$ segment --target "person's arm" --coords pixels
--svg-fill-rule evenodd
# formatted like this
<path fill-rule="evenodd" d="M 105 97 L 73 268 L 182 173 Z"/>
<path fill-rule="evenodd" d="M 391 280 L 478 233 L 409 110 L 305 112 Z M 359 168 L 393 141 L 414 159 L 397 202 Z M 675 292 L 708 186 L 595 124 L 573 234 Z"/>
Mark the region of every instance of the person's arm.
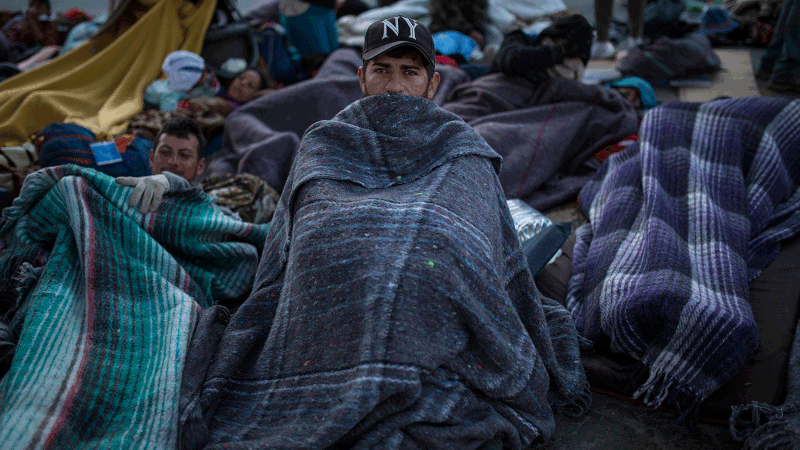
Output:
<path fill-rule="evenodd" d="M 45 36 L 42 30 L 41 30 L 37 21 L 36 13 L 34 9 L 29 8 L 25 14 L 25 22 L 24 26 L 25 32 L 31 36 L 33 41 L 37 43 L 40 43 L 44 41 Z"/>
<path fill-rule="evenodd" d="M 542 71 L 564 61 L 564 50 L 561 46 L 551 45 L 534 45 L 534 39 L 520 30 L 515 30 L 506 35 L 493 62 L 493 68 L 509 76 L 524 76 L 529 73 Z"/>
<path fill-rule="evenodd" d="M 56 45 L 51 46 L 45 46 L 36 53 L 28 58 L 15 64 L 20 70 L 25 71 L 37 67 L 53 57 L 58 52 L 61 47 Z"/>
<path fill-rule="evenodd" d="M 51 21 L 47 21 L 49 22 L 44 22 L 40 28 L 43 34 L 43 37 L 41 41 L 37 41 L 43 46 L 56 46 L 61 45 L 62 41 L 61 36 L 55 23 Z"/>

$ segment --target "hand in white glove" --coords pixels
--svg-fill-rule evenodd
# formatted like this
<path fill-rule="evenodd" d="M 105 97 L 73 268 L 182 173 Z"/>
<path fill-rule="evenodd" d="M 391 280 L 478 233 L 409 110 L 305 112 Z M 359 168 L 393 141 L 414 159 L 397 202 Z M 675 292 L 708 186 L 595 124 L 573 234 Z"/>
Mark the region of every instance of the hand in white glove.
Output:
<path fill-rule="evenodd" d="M 120 185 L 135 187 L 128 198 L 128 206 L 135 207 L 141 201 L 139 208 L 140 213 L 154 212 L 158 207 L 161 202 L 164 193 L 168 192 L 170 188 L 169 180 L 166 176 L 162 174 L 140 177 L 116 177 L 115 181 Z"/>

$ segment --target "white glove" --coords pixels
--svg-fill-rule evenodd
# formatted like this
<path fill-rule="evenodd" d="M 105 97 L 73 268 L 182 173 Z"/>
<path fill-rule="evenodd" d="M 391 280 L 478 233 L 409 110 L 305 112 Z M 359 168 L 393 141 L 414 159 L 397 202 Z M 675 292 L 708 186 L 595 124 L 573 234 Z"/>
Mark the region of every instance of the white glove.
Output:
<path fill-rule="evenodd" d="M 170 188 L 169 180 L 166 176 L 162 174 L 140 177 L 116 177 L 115 180 L 117 184 L 125 186 L 133 186 L 134 188 L 128 199 L 128 206 L 135 207 L 141 202 L 139 209 L 140 213 L 154 212 L 160 204 L 164 193 L 168 192 Z"/>

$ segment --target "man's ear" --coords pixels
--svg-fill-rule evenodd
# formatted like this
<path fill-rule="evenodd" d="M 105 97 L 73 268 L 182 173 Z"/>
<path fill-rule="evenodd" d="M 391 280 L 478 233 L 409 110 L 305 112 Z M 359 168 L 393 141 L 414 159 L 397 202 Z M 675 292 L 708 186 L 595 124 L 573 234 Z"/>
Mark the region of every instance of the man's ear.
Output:
<path fill-rule="evenodd" d="M 196 167 L 195 174 L 194 178 L 196 178 L 203 174 L 205 167 L 205 157 L 198 159 L 198 163 Z"/>
<path fill-rule="evenodd" d="M 366 82 L 364 76 L 364 67 L 363 65 L 358 68 L 357 73 L 359 80 L 360 87 L 362 91 L 362 94 L 366 96 L 367 94 L 366 86 Z"/>
<path fill-rule="evenodd" d="M 438 72 L 434 72 L 433 76 L 432 76 L 425 96 L 429 99 L 432 99 L 436 92 L 440 81 L 440 75 Z"/>

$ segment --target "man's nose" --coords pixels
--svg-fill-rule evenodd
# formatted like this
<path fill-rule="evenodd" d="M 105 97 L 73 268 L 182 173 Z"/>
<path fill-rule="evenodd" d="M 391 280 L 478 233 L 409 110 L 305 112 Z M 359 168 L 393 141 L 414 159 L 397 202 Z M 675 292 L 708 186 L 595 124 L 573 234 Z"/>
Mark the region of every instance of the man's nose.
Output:
<path fill-rule="evenodd" d="M 387 84 L 386 89 L 387 93 L 403 93 L 403 87 L 399 76 L 392 76 Z"/>

